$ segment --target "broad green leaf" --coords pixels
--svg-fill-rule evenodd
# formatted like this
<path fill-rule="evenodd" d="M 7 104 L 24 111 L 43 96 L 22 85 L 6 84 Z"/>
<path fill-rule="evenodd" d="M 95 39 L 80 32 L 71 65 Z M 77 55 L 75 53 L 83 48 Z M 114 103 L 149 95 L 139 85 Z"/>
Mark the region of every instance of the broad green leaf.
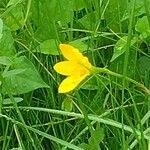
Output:
<path fill-rule="evenodd" d="M 82 52 L 86 51 L 88 48 L 87 44 L 86 44 L 79 39 L 77 40 L 76 40 L 69 42 L 69 44 L 77 48 Z"/>
<path fill-rule="evenodd" d="M 73 17 L 73 0 L 62 0 L 58 2 L 58 9 L 57 13 L 59 14 L 58 18 L 58 22 L 60 19 L 63 25 L 64 23 L 64 25 L 72 21 Z"/>
<path fill-rule="evenodd" d="M 21 56 L 21 57 L 16 58 L 11 66 L 11 67 L 14 71 L 15 69 L 19 71 L 15 74 L 14 72 L 13 74 L 6 77 L 4 79 L 2 90 L 4 94 L 8 93 L 8 91 L 12 93 L 10 94 L 16 95 L 26 93 L 34 90 L 40 88 L 49 88 L 49 87 L 42 79 L 38 72 L 34 66 L 31 61 L 28 60 L 25 56 Z M 9 91 L 8 89 L 9 87 Z"/>
<path fill-rule="evenodd" d="M 113 61 L 123 53 L 125 52 L 125 46 L 127 42 L 127 36 L 123 36 L 125 37 L 120 38 L 115 45 L 113 55 L 110 61 L 112 62 Z"/>
<path fill-rule="evenodd" d="M 62 103 L 62 107 L 61 105 L 62 110 L 68 111 L 68 112 L 72 111 L 72 99 L 70 97 L 66 97 Z"/>
<path fill-rule="evenodd" d="M 144 39 L 148 37 L 149 35 L 150 37 L 150 26 L 148 21 L 147 16 L 145 16 L 139 19 L 138 20 L 135 26 L 135 30 L 139 32 L 141 35 L 139 36 L 143 39 L 144 37 Z"/>
<path fill-rule="evenodd" d="M 126 50 L 127 38 L 129 37 L 125 36 L 121 38 L 120 38 L 115 45 L 113 55 L 110 61 L 112 62 L 113 61 L 118 57 L 123 54 Z M 132 46 L 136 43 L 138 39 L 134 37 L 131 41 L 131 45 L 129 46 Z"/>
<path fill-rule="evenodd" d="M 45 0 L 44 2 L 41 0 L 41 2 L 37 1 L 33 1 L 31 5 L 32 18 L 31 18 L 33 21 L 33 25 L 34 25 L 36 29 L 35 36 L 39 41 L 43 41 L 51 39 L 57 39 L 59 34 L 59 39 L 63 38 L 64 37 L 64 33 L 59 32 L 59 29 L 62 29 L 62 26 L 65 27 L 69 24 L 68 23 L 72 21 L 73 17 L 73 0 L 60 0 L 62 1 L 54 0 Z"/>
<path fill-rule="evenodd" d="M 86 7 L 86 5 L 84 1 L 85 0 L 74 0 L 74 10 L 77 11 L 81 10 Z"/>
<path fill-rule="evenodd" d="M 20 4 L 18 5 L 12 9 L 9 13 L 5 18 L 5 23 L 12 31 L 16 31 L 17 30 L 21 27 L 22 27 L 24 22 L 23 13 L 22 5 Z"/>
<path fill-rule="evenodd" d="M 96 147 L 94 148 L 99 147 L 100 142 L 103 140 L 104 136 L 104 132 L 103 128 L 101 128 L 100 129 L 99 124 L 91 136 L 88 141 L 89 141 L 89 145 L 92 147 L 90 148 L 94 147 L 92 148 Z"/>
<path fill-rule="evenodd" d="M 60 55 L 61 53 L 60 49 L 59 48 L 59 42 L 55 39 L 49 39 L 51 40 L 47 40 L 43 42 L 38 46 L 36 50 L 33 51 L 36 52 L 37 52 L 45 54 L 56 55 Z M 82 52 L 87 50 L 87 48 L 88 48 L 86 44 L 80 40 L 74 40 L 76 41 L 72 41 L 67 44 L 69 44 L 77 48 Z"/>
<path fill-rule="evenodd" d="M 15 69 L 13 70 L 7 71 L 2 73 L 3 78 L 11 77 L 17 75 L 24 73 L 25 73 L 26 69 Z"/>
<path fill-rule="evenodd" d="M 3 101 L 3 103 L 4 105 L 13 104 L 11 99 L 9 98 L 5 98 Z M 24 98 L 19 97 L 14 97 L 15 102 L 18 103 L 24 100 L 22 99 Z"/>
<path fill-rule="evenodd" d="M 14 53 L 15 49 L 13 43 L 14 45 L 14 40 L 9 29 L 10 28 L 8 28 L 5 26 L 4 25 L 3 31 L 3 35 L 0 41 L 0 56 L 10 56 L 14 55 Z"/>
<path fill-rule="evenodd" d="M 101 150 L 100 147 L 100 145 L 99 145 L 102 140 L 103 140 L 104 136 L 104 130 L 101 128 L 99 127 L 98 126 L 92 134 L 88 141 L 88 144 L 84 143 L 82 143 L 79 145 L 80 147 L 85 149 L 86 150 Z"/>
<path fill-rule="evenodd" d="M 0 19 L 0 40 L 1 40 L 3 33 L 2 35 L 3 27 L 3 22 L 1 18 Z"/>
<path fill-rule="evenodd" d="M 35 52 L 39 52 L 45 54 L 55 55 L 59 55 L 60 54 L 58 46 L 58 41 L 55 39 L 49 39 L 51 40 L 47 40 L 41 43 L 40 46 L 38 46 L 36 50 L 33 51 Z"/>
<path fill-rule="evenodd" d="M 10 65 L 11 65 L 12 61 L 11 58 L 4 56 L 0 56 L 0 65 L 7 65 L 5 66 Z"/>

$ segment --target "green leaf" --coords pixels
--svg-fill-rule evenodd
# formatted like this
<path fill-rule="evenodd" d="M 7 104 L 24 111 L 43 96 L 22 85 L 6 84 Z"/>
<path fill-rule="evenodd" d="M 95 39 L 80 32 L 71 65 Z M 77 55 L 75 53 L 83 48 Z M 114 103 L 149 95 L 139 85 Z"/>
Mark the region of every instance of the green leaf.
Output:
<path fill-rule="evenodd" d="M 79 146 L 82 148 L 86 150 L 100 150 L 100 145 L 99 147 L 100 141 L 101 143 L 104 137 L 104 130 L 103 129 L 98 126 L 100 125 L 98 125 L 94 132 L 92 134 L 88 141 L 88 144 L 84 143 L 81 143 Z"/>
<path fill-rule="evenodd" d="M 89 141 L 89 145 L 91 145 L 91 147 L 95 147 L 93 146 L 98 147 L 99 147 L 100 142 L 103 140 L 104 136 L 104 131 L 102 127 L 101 129 L 99 125 L 98 125 L 95 130 L 91 136 L 88 141 Z M 94 150 L 94 149 L 93 148 L 93 150 Z"/>
<path fill-rule="evenodd" d="M 38 46 L 36 50 L 33 51 L 35 52 L 39 52 L 45 54 L 55 55 L 59 55 L 60 54 L 58 46 L 58 41 L 55 39 L 49 39 L 51 40 L 46 40 L 39 45 L 41 46 Z"/>
<path fill-rule="evenodd" d="M 58 46 L 60 43 L 55 39 L 48 39 L 50 40 L 46 40 L 40 44 L 41 45 L 37 47 L 34 51 L 35 52 L 46 54 L 54 55 L 58 55 L 62 54 Z M 88 48 L 86 44 L 80 40 L 75 40 L 68 43 L 69 44 L 77 48 L 82 52 L 87 50 L 87 48 Z"/>
<path fill-rule="evenodd" d="M 11 92 L 11 94 L 16 95 L 26 93 L 34 90 L 40 88 L 49 88 L 49 87 L 42 79 L 38 72 L 34 66 L 31 61 L 30 61 L 24 56 L 23 56 L 16 58 L 11 66 L 11 68 L 14 70 L 12 71 L 11 69 L 11 74 L 10 72 L 9 76 L 5 77 L 4 80 L 2 88 L 3 93 L 6 94 L 8 93 L 8 89 L 9 87 L 9 92 Z"/>
<path fill-rule="evenodd" d="M 15 31 L 19 29 L 23 26 L 24 22 L 23 14 L 22 5 L 20 4 L 18 5 L 12 9 L 11 10 L 7 15 L 5 18 L 5 24 L 12 30 L 10 31 Z"/>
<path fill-rule="evenodd" d="M 81 10 L 86 7 L 86 5 L 84 1 L 85 0 L 74 0 L 74 10 L 77 11 Z"/>
<path fill-rule="evenodd" d="M 65 98 L 62 104 L 62 108 L 61 106 L 62 110 L 68 111 L 68 112 L 72 111 L 72 99 L 70 97 L 66 97 L 68 98 Z"/>
<path fill-rule="evenodd" d="M 10 65 L 11 65 L 12 61 L 11 58 L 4 56 L 0 56 L 0 64 L 3 65 L 7 65 L 5 66 Z"/>
<path fill-rule="evenodd" d="M 63 25 L 64 23 L 64 25 L 72 21 L 73 17 L 73 0 L 61 0 L 60 2 L 59 0 L 58 7 L 58 11 L 57 12 L 59 16 L 58 17 L 58 22 L 60 19 Z"/>
<path fill-rule="evenodd" d="M 27 69 L 15 69 L 13 70 L 7 71 L 2 73 L 3 78 L 10 77 L 20 74 L 24 73 L 26 70 Z"/>
<path fill-rule="evenodd" d="M 15 48 L 14 47 L 14 40 L 8 27 L 4 26 L 3 31 L 3 35 L 0 41 L 0 56 L 10 56 L 14 55 Z"/>
<path fill-rule="evenodd" d="M 148 38 L 146 37 L 150 36 L 150 26 L 148 21 L 147 16 L 145 16 L 139 19 L 138 20 L 135 26 L 135 30 L 139 32 L 141 35 L 139 36 L 143 39 Z"/>
<path fill-rule="evenodd" d="M 88 48 L 87 44 L 86 44 L 79 39 L 77 40 L 76 40 L 69 42 L 69 44 L 77 48 L 82 52 L 87 50 Z"/>
<path fill-rule="evenodd" d="M 10 98 L 7 98 L 3 100 L 3 103 L 4 105 L 13 104 Z M 14 99 L 16 102 L 17 103 L 21 102 L 22 100 L 23 102 L 23 98 L 19 97 L 14 97 Z"/>
<path fill-rule="evenodd" d="M 38 38 L 39 41 L 42 41 L 50 39 L 56 39 L 59 35 L 59 39 L 64 38 L 65 33 L 59 32 L 59 29 L 62 29 L 62 26 L 65 27 L 69 24 L 68 23 L 72 21 L 73 19 L 73 0 L 60 0 L 62 1 L 54 0 L 45 0 L 44 2 L 34 1 L 33 0 L 31 6 L 31 10 L 33 25 L 35 26 L 36 30 L 35 34 L 34 36 Z"/>
<path fill-rule="evenodd" d="M 115 45 L 114 50 L 114 52 L 112 57 L 110 61 L 111 63 L 113 61 L 125 52 L 126 50 L 127 38 L 129 37 L 125 36 L 121 38 L 120 38 Z M 134 37 L 131 41 L 131 45 L 129 46 L 132 46 L 136 43 L 138 39 Z"/>
<path fill-rule="evenodd" d="M 1 40 L 3 33 L 2 35 L 3 29 L 3 22 L 1 18 L 0 19 L 0 40 Z"/>

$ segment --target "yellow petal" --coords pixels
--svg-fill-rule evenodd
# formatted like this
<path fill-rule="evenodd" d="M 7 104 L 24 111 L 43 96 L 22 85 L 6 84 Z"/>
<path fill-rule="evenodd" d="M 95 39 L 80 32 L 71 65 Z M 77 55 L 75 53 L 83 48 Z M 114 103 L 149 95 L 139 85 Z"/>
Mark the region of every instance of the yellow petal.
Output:
<path fill-rule="evenodd" d="M 78 86 L 81 81 L 85 79 L 88 75 L 89 74 L 86 74 L 82 76 L 78 75 L 72 75 L 63 80 L 60 85 L 58 91 L 60 93 L 66 93 L 71 91 Z"/>
<path fill-rule="evenodd" d="M 78 70 L 76 69 L 82 68 L 80 69 L 84 68 L 75 62 L 73 61 L 63 61 L 61 62 L 60 62 L 54 65 L 54 69 L 57 70 L 55 71 L 63 75 L 68 76 L 72 74 L 76 71 Z"/>
<path fill-rule="evenodd" d="M 82 61 L 82 60 L 84 56 L 83 57 L 82 53 L 80 53 L 78 49 L 73 47 L 73 46 L 66 44 L 60 44 L 59 46 L 63 54 L 66 59 L 71 60 Z"/>
<path fill-rule="evenodd" d="M 83 58 L 80 63 L 82 65 L 89 70 L 90 70 L 92 66 L 87 57 L 83 57 Z"/>

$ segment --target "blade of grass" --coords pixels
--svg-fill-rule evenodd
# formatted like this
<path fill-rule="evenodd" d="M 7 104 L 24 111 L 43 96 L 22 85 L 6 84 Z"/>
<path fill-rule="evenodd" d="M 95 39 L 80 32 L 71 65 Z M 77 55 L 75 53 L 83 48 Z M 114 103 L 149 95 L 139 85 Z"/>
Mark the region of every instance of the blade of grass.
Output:
<path fill-rule="evenodd" d="M 8 120 L 9 120 L 15 124 L 19 125 L 25 128 L 26 129 L 27 128 L 29 130 L 42 136 L 53 141 L 62 145 L 66 146 L 75 150 L 83 150 L 83 149 L 67 142 L 56 137 L 50 135 L 46 133 L 31 127 L 24 124 L 9 117 L 0 113 L 0 117 L 3 117 L 7 119 Z"/>
<path fill-rule="evenodd" d="M 84 115 L 79 113 L 72 112 L 68 112 L 54 109 L 41 108 L 37 107 L 19 107 L 19 109 L 26 110 L 33 110 L 46 112 L 54 114 L 62 115 L 67 116 L 74 117 L 82 119 L 84 119 Z M 113 119 L 103 118 L 102 117 L 95 115 L 88 115 L 88 118 L 93 121 L 96 121 L 102 123 L 122 129 L 122 124 L 119 122 L 112 120 Z M 123 128 L 124 130 L 129 132 L 134 133 L 133 129 L 129 126 L 124 124 Z M 141 136 L 141 132 L 137 129 L 135 129 L 137 135 L 140 136 Z M 146 135 L 144 135 L 144 138 L 148 140 L 150 140 L 150 136 Z M 12 107 L 7 107 L 8 110 L 8 108 L 11 109 L 15 109 Z"/>
<path fill-rule="evenodd" d="M 129 14 L 131 14 L 130 16 L 128 30 L 128 36 L 126 46 L 126 48 L 124 60 L 123 72 L 123 76 L 126 76 L 127 75 L 128 63 L 130 52 L 130 48 L 132 36 L 132 30 L 134 15 L 135 4 L 135 0 L 133 0 L 132 2 L 131 13 L 129 10 Z M 124 77 L 122 81 L 123 82 L 122 97 L 122 106 L 123 106 L 125 95 L 125 90 L 124 92 L 126 81 Z M 122 128 L 122 132 L 123 148 L 124 150 L 126 149 L 125 138 L 125 134 L 123 128 Z M 121 113 L 122 117 L 122 127 L 124 126 L 124 111 L 122 107 L 122 115 Z"/>

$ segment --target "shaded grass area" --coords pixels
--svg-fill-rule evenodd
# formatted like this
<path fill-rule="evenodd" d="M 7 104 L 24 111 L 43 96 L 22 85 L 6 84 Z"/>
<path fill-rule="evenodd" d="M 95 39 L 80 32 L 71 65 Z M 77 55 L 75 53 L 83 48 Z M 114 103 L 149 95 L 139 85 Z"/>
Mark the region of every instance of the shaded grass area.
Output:
<path fill-rule="evenodd" d="M 150 73 L 150 56 L 149 45 L 150 33 L 149 10 L 150 4 L 148 0 L 142 2 L 138 0 L 129 1 L 117 0 L 105 0 L 101 1 L 97 0 L 40 0 L 0 0 L 0 7 L 0 84 L 1 88 L 0 97 L 0 149 L 4 150 L 11 149 L 35 150 L 64 149 L 107 150 L 132 149 L 147 150 L 149 146 L 150 135 L 149 134 L 149 116 L 150 118 L 149 103 L 150 99 L 149 95 L 143 92 L 141 88 L 136 86 L 124 78 L 120 78 L 103 73 L 85 80 L 79 87 L 72 92 L 67 94 L 58 94 L 58 87 L 63 78 L 54 71 L 53 65 L 63 59 L 58 46 L 61 43 L 67 43 L 76 47 L 87 56 L 93 65 L 101 67 L 106 67 L 115 72 L 131 78 L 144 85 L 149 89 Z"/>

